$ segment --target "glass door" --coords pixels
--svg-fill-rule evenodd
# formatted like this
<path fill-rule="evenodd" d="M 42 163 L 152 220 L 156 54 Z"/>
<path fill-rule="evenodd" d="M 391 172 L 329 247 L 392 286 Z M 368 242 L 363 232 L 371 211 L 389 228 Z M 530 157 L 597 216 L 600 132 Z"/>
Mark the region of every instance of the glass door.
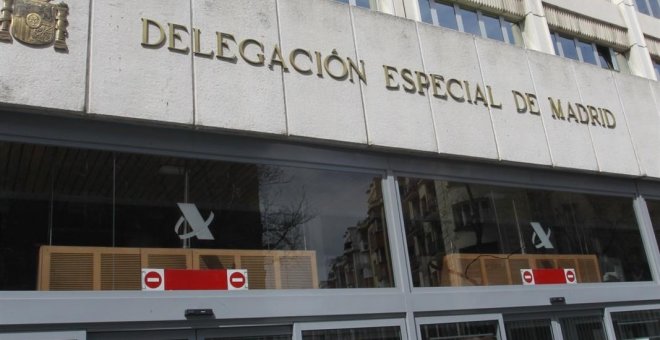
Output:
<path fill-rule="evenodd" d="M 294 325 L 294 339 L 297 340 L 408 340 L 405 332 L 404 321 L 399 319 L 392 319 L 390 320 L 347 321 L 334 322 L 302 323 Z"/>
<path fill-rule="evenodd" d="M 292 336 L 291 326 L 276 326 L 262 327 L 256 326 L 254 327 L 225 327 L 209 329 L 161 331 L 156 330 L 144 331 L 111 332 L 95 333 L 88 333 L 87 340 L 291 340 Z"/>
<path fill-rule="evenodd" d="M 503 327 L 502 317 L 497 313 L 492 315 L 477 315 L 461 316 L 439 317 L 422 317 L 416 319 L 417 325 L 418 339 L 423 340 L 502 340 L 503 338 L 500 331 Z"/>
<path fill-rule="evenodd" d="M 556 313 L 533 315 L 507 316 L 505 323 L 506 332 L 508 340 L 606 340 L 608 339 L 602 312 L 581 312 L 577 313 L 566 312 L 562 313 Z"/>

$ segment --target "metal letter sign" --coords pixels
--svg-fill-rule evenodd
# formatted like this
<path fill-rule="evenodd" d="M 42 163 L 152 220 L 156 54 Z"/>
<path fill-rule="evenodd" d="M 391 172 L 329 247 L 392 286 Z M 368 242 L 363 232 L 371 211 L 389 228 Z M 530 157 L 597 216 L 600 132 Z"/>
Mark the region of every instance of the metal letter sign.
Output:
<path fill-rule="evenodd" d="M 2 0 L 2 5 L 0 8 L 0 41 L 4 41 L 11 42 L 11 36 L 20 41 L 27 44 L 38 46 L 48 45 L 53 43 L 56 50 L 67 50 L 66 40 L 67 34 L 66 26 L 68 25 L 67 19 L 69 8 L 65 3 L 55 4 L 49 2 L 53 0 Z"/>
<path fill-rule="evenodd" d="M 537 249 L 542 248 L 550 249 L 554 249 L 554 247 L 550 240 L 551 232 L 548 228 L 547 234 L 540 224 L 541 223 L 535 222 L 531 222 L 530 224 L 534 230 L 532 237 L 532 242 Z M 538 238 L 539 243 L 535 242 Z"/>
<path fill-rule="evenodd" d="M 208 227 L 214 218 L 214 213 L 211 212 L 207 220 L 204 220 L 196 206 L 194 204 L 182 203 L 178 203 L 179 208 L 184 215 L 176 222 L 175 231 L 178 234 L 184 222 L 187 221 L 192 229 L 192 231 L 178 236 L 181 240 L 186 239 L 196 236 L 200 240 L 215 240 Z"/>

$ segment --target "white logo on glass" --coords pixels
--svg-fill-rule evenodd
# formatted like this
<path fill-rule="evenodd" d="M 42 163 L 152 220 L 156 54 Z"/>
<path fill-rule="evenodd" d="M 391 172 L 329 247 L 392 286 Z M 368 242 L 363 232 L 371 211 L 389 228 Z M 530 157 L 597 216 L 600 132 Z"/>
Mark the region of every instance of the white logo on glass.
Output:
<path fill-rule="evenodd" d="M 177 204 L 183 215 L 177 222 L 175 227 L 175 231 L 182 240 L 191 238 L 195 236 L 200 240 L 215 240 L 208 227 L 214 218 L 214 213 L 211 212 L 208 219 L 204 220 L 195 204 L 183 203 L 177 203 Z M 181 228 L 186 220 L 193 231 L 183 234 L 179 234 Z"/>
<path fill-rule="evenodd" d="M 542 248 L 550 249 L 554 249 L 554 247 L 550 240 L 551 233 L 551 229 L 548 229 L 547 234 L 542 227 L 539 222 L 531 222 L 530 224 L 534 231 L 532 238 L 532 244 L 534 244 L 537 249 Z"/>

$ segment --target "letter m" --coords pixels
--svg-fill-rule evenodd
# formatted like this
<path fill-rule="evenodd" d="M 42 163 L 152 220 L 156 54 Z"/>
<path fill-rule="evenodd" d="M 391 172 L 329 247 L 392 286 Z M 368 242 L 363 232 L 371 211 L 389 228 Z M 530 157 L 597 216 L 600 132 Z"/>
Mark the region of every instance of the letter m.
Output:
<path fill-rule="evenodd" d="M 552 97 L 547 98 L 549 99 L 554 119 L 559 119 L 564 120 L 566 119 L 565 115 L 561 106 L 561 100 L 557 99 L 556 104 Z"/>

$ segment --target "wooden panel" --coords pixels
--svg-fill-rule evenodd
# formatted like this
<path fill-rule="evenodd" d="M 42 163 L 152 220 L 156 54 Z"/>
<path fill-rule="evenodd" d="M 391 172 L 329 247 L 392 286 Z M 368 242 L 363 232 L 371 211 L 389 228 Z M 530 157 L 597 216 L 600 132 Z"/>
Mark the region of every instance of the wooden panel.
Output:
<path fill-rule="evenodd" d="M 93 277 L 93 264 L 94 256 L 93 254 L 57 252 L 50 254 L 50 280 L 48 290 L 93 290 L 94 286 Z"/>
<path fill-rule="evenodd" d="M 248 269 L 248 283 L 250 289 L 276 289 L 273 258 L 264 256 L 242 256 L 241 259 L 242 265 L 242 269 Z"/>
<path fill-rule="evenodd" d="M 189 249 L 178 249 L 174 248 L 172 249 L 150 248 L 140 248 L 142 265 L 143 268 L 175 269 L 192 269 L 192 251 Z"/>
<path fill-rule="evenodd" d="M 516 254 L 508 256 L 504 259 L 502 254 L 447 254 L 443 260 L 444 265 L 440 274 L 441 285 L 446 286 L 500 285 L 518 285 L 523 283 L 520 277 L 520 269 L 563 268 L 574 268 L 577 272 L 579 282 L 600 282 L 600 271 L 596 255 L 579 255 L 565 254 L 561 255 L 545 254 Z"/>
<path fill-rule="evenodd" d="M 485 285 L 507 285 L 511 281 L 510 272 L 508 268 L 508 264 L 506 259 L 486 258 L 482 258 L 482 263 L 484 268 L 487 275 Z"/>
<path fill-rule="evenodd" d="M 249 289 L 273 289 L 318 288 L 318 282 L 315 251 L 294 251 L 187 249 L 81 247 L 41 246 L 38 279 L 38 290 L 49 290 L 136 290 L 140 289 L 141 268 L 202 269 L 248 269 Z"/>
<path fill-rule="evenodd" d="M 281 269 L 281 284 L 283 289 L 296 289 L 315 288 L 313 279 L 310 274 L 312 265 L 310 257 L 302 257 L 284 256 L 279 258 Z"/>
<path fill-rule="evenodd" d="M 141 290 L 141 263 L 139 251 L 132 251 L 123 254 L 117 253 L 102 253 L 100 256 L 101 267 L 100 290 Z"/>

